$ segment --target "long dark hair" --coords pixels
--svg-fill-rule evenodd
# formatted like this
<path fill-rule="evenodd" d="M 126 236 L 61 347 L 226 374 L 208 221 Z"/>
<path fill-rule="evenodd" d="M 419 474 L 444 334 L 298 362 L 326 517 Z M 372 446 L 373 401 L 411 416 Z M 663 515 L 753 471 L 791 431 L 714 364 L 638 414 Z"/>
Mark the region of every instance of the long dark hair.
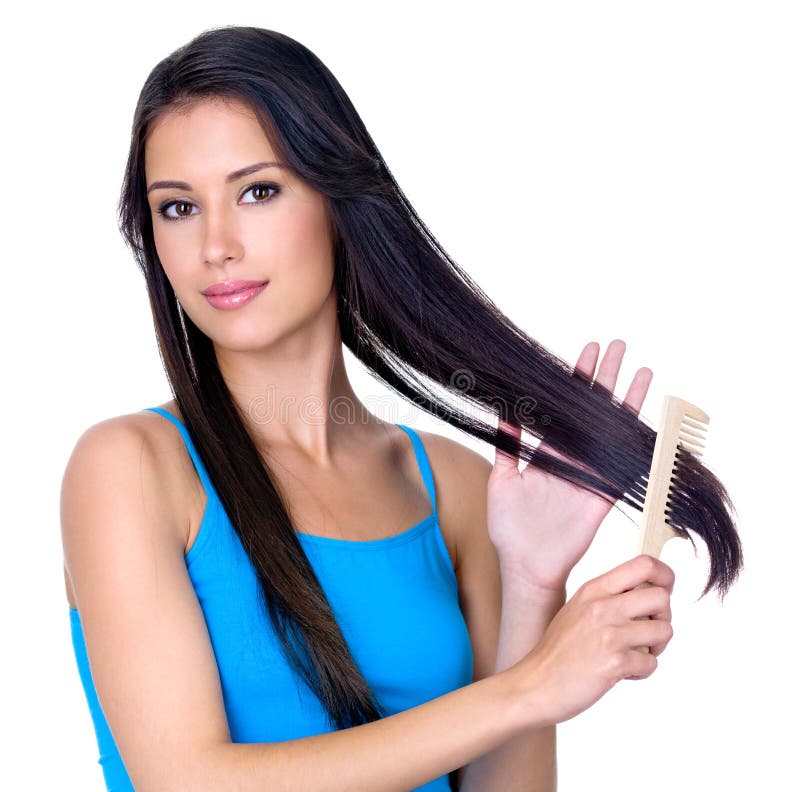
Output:
<path fill-rule="evenodd" d="M 341 340 L 372 373 L 407 400 L 466 433 L 604 497 L 641 510 L 656 434 L 608 389 L 591 382 L 512 323 L 442 248 L 401 191 L 346 93 L 326 66 L 306 47 L 282 33 L 253 27 L 228 26 L 205 31 L 158 63 L 144 82 L 135 111 L 131 143 L 119 204 L 120 229 L 145 276 L 161 356 L 177 406 L 260 581 L 263 604 L 289 662 L 319 698 L 336 729 L 376 720 L 386 714 L 356 665 L 319 582 L 295 534 L 291 517 L 218 368 L 212 343 L 180 308 L 156 254 L 151 217 L 145 193 L 144 148 L 149 129 L 161 114 L 204 99 L 227 98 L 246 103 L 253 110 L 277 156 L 327 199 L 336 231 L 334 269 Z M 742 547 L 731 516 L 733 508 L 723 484 L 687 450 L 676 466 L 679 494 L 672 504 L 671 523 L 682 535 L 696 534 L 708 545 L 711 571 L 703 595 L 715 587 L 722 598 L 742 568 Z M 498 430 L 497 417 L 510 421 L 581 464 L 578 468 Z"/>

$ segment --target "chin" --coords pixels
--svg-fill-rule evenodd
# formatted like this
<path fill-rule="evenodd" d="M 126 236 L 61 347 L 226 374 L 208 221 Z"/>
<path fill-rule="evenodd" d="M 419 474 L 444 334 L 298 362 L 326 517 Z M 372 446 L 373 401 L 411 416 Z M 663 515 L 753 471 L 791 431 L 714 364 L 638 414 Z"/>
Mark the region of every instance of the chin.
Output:
<path fill-rule="evenodd" d="M 278 329 L 273 327 L 269 328 L 263 326 L 259 327 L 252 326 L 246 327 L 242 326 L 235 328 L 229 328 L 229 332 L 219 332 L 219 328 L 215 328 L 217 332 L 207 333 L 213 342 L 215 347 L 238 353 L 253 353 L 267 350 L 281 340 L 286 335 Z"/>

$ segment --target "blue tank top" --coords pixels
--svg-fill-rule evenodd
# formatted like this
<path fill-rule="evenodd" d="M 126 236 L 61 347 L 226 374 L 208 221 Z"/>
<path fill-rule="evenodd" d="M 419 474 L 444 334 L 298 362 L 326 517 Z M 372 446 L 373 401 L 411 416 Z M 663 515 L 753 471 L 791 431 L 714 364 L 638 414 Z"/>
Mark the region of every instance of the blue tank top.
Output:
<path fill-rule="evenodd" d="M 396 536 L 370 541 L 349 541 L 300 533 L 296 534 L 320 582 L 356 662 L 387 715 L 393 715 L 473 682 L 473 657 L 468 630 L 459 606 L 457 580 L 439 524 L 432 473 L 420 436 L 407 426 L 397 424 L 410 438 L 433 509 L 431 515 Z M 184 561 L 204 615 L 219 672 L 231 740 L 236 743 L 283 741 L 333 731 L 323 706 L 284 658 L 279 641 L 257 598 L 260 588 L 254 568 L 233 527 L 184 424 L 162 408 L 149 407 L 177 425 L 208 498 L 198 534 Z M 93 684 L 78 611 L 70 608 L 71 637 L 78 669 L 93 723 L 99 750 L 99 761 L 108 791 L 119 792 L 134 790 L 105 718 Z M 447 774 L 417 789 L 427 792 L 450 792 Z"/>

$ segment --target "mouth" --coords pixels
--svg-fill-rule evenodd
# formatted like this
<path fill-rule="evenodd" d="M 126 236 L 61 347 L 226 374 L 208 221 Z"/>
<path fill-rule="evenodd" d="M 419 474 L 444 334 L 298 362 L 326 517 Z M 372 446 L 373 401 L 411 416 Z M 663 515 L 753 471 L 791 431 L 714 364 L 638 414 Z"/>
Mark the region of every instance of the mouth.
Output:
<path fill-rule="evenodd" d="M 254 286 L 246 287 L 233 291 L 227 291 L 217 294 L 205 294 L 206 299 L 211 306 L 217 309 L 226 311 L 239 308 L 253 300 L 264 291 L 270 281 L 254 282 Z"/>
<path fill-rule="evenodd" d="M 205 297 L 221 296 L 225 296 L 244 292 L 266 285 L 267 280 L 236 280 L 232 281 L 226 281 L 213 284 L 201 292 Z"/>

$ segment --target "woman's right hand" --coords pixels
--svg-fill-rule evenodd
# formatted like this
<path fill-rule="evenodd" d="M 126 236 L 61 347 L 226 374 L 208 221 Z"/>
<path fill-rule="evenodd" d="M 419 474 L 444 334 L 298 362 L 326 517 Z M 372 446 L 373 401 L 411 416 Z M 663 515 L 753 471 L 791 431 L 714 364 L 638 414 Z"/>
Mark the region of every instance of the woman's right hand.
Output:
<path fill-rule="evenodd" d="M 667 564 L 649 555 L 642 554 L 583 584 L 556 614 L 536 647 L 508 671 L 517 673 L 532 723 L 540 725 L 554 724 L 568 720 L 591 706 L 621 679 L 641 679 L 650 676 L 657 667 L 656 657 L 665 649 L 672 636 L 670 597 L 674 583 L 674 573 Z M 636 650 L 641 646 L 651 647 L 649 653 Z M 635 589 L 640 583 L 650 583 L 648 587 Z"/>

